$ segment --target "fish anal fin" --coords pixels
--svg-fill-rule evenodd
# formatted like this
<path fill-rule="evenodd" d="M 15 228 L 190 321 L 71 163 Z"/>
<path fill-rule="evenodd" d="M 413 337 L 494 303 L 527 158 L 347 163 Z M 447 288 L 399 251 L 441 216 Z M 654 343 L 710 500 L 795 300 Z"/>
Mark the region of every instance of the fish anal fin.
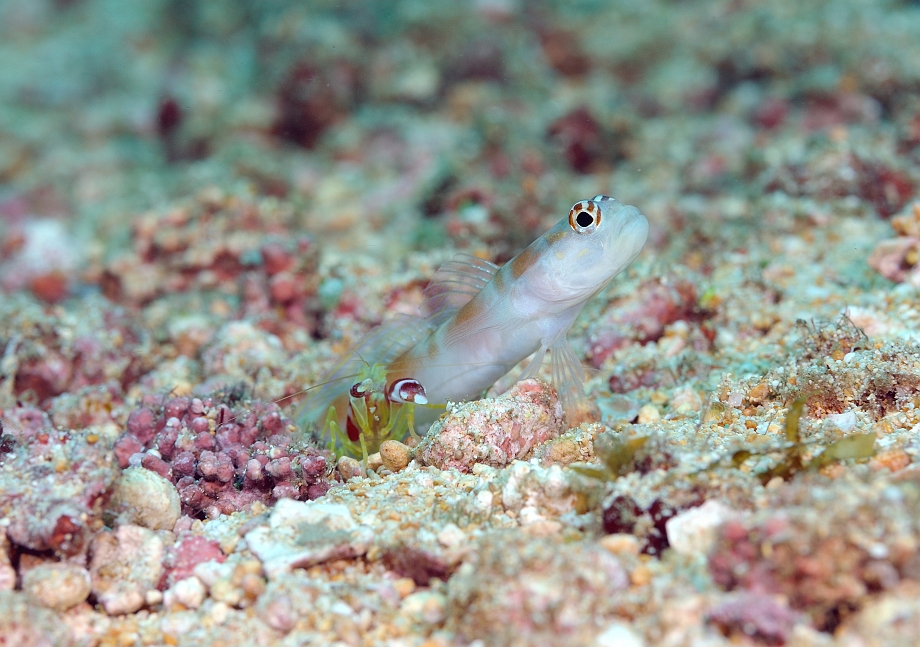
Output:
<path fill-rule="evenodd" d="M 425 300 L 424 310 L 428 316 L 430 322 L 436 327 L 451 317 L 478 294 L 493 278 L 499 267 L 489 261 L 464 253 L 459 253 L 442 265 L 431 278 L 424 292 Z"/>

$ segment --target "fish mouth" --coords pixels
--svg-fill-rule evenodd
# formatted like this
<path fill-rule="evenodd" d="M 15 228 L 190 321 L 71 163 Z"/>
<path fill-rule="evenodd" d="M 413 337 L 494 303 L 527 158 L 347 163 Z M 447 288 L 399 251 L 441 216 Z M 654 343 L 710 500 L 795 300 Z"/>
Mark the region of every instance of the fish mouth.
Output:
<path fill-rule="evenodd" d="M 648 238 L 649 226 L 647 218 L 634 207 L 626 205 L 616 216 L 616 226 L 605 247 L 605 253 L 608 260 L 611 264 L 617 267 L 617 273 L 631 263 L 643 248 Z"/>

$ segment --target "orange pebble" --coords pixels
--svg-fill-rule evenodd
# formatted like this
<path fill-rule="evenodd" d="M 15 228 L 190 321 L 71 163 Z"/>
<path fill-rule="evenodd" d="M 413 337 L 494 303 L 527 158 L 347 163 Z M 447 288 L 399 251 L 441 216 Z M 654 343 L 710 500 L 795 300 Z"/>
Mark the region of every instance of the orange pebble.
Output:
<path fill-rule="evenodd" d="M 49 303 L 54 303 L 61 300 L 66 297 L 69 290 L 68 280 L 66 275 L 61 270 L 54 270 L 47 273 L 34 277 L 30 282 L 30 289 L 38 298 Z"/>
<path fill-rule="evenodd" d="M 770 388 L 765 382 L 760 382 L 752 387 L 748 393 L 748 397 L 751 402 L 758 403 L 762 402 L 770 393 Z"/>
<path fill-rule="evenodd" d="M 911 460 L 908 454 L 902 449 L 891 449 L 877 454 L 869 463 L 874 469 L 879 470 L 885 468 L 892 472 L 897 472 L 906 467 L 910 464 Z"/>

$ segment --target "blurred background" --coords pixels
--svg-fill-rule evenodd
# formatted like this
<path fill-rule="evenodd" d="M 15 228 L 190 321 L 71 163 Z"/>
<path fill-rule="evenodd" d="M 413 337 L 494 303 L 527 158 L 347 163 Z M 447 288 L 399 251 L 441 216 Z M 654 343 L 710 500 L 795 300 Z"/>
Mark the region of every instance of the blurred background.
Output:
<path fill-rule="evenodd" d="M 68 303 L 79 314 L 119 305 L 142 314 L 140 338 L 151 334 L 157 352 L 121 381 L 125 388 L 164 358 L 201 358 L 224 321 L 246 319 L 277 337 L 289 353 L 310 348 L 313 339 L 339 340 L 330 357 L 390 311 L 416 311 L 427 276 L 459 249 L 502 264 L 565 214 L 575 200 L 604 192 L 639 206 L 653 224 L 650 244 L 634 270 L 644 276 L 681 275 L 685 289 L 664 308 L 666 321 L 708 309 L 713 329 L 740 326 L 756 335 L 787 315 L 763 315 L 784 296 L 825 299 L 820 282 L 871 289 L 882 279 L 864 264 L 875 243 L 889 231 L 886 220 L 906 207 L 920 183 L 920 5 L 906 0 L 718 0 L 630 2 L 590 0 L 334 1 L 4 0 L 0 4 L 0 286 L 13 312 L 74 297 L 106 300 Z M 25 381 L 20 370 L 18 393 L 34 388 L 40 401 L 65 389 L 49 377 Z M 314 371 L 264 389 L 275 397 L 319 377 Z M 187 380 L 234 371 L 219 363 L 190 370 Z M 607 343 L 591 360 L 599 367 L 616 346 Z M 841 303 L 828 300 L 826 316 L 836 317 Z M 255 362 L 240 372 L 251 378 L 260 368 Z M 800 294 L 792 288 L 806 284 L 818 292 Z M 585 357 L 594 351 L 575 341 Z"/>

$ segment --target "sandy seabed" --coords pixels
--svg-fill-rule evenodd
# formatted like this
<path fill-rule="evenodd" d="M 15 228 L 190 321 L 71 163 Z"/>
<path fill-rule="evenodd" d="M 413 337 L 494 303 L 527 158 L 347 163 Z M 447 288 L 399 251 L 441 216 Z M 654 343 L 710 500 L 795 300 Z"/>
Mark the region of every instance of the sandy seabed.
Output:
<path fill-rule="evenodd" d="M 74 0 L 0 1 L 0 423 L 0 644 L 12 645 L 684 646 L 765 645 L 864 647 L 920 644 L 920 345 L 920 5 L 907 1 L 564 2 L 519 0 L 269 3 Z M 587 371 L 586 392 L 598 419 L 566 425 L 545 365 L 537 383 L 501 379 L 484 400 L 454 405 L 419 447 L 392 444 L 366 466 L 336 462 L 324 439 L 300 429 L 293 413 L 304 395 L 366 331 L 395 315 L 418 312 L 430 275 L 458 251 L 503 265 L 566 214 L 573 203 L 599 193 L 636 206 L 650 219 L 650 239 L 636 262 L 586 307 L 567 336 Z"/>

